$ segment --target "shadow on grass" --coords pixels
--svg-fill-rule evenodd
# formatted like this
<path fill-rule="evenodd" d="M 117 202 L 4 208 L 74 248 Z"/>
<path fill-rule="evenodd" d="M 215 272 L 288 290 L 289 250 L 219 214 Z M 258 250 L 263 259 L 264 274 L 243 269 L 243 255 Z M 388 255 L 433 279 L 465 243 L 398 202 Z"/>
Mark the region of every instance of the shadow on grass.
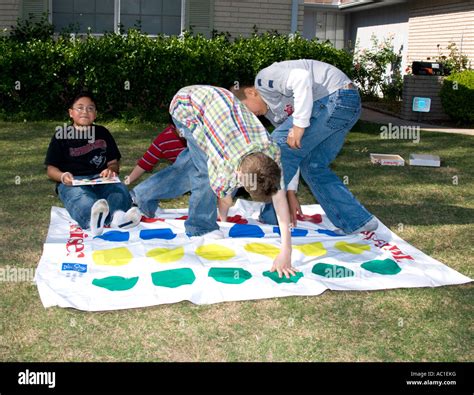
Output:
<path fill-rule="evenodd" d="M 385 204 L 366 204 L 367 208 L 383 222 L 387 226 L 396 226 L 401 223 L 405 225 L 418 225 L 422 226 L 441 225 L 465 225 L 472 224 L 472 218 L 474 218 L 474 209 L 444 204 L 433 204 L 433 202 L 414 205 L 404 204 L 392 204 L 388 202 Z"/>

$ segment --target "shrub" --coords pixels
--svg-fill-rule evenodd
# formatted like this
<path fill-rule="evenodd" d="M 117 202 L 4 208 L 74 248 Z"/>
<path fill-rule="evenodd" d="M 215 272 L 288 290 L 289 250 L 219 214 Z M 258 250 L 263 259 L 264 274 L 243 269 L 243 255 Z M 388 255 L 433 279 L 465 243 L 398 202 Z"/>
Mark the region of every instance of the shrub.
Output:
<path fill-rule="evenodd" d="M 461 123 L 474 123 L 474 70 L 465 70 L 465 71 L 454 73 L 444 79 L 443 85 L 440 94 L 442 105 L 444 110 L 452 119 Z"/>
<path fill-rule="evenodd" d="M 276 61 L 303 58 L 320 60 L 335 65 L 351 77 L 352 65 L 351 55 L 341 50 L 336 50 L 331 44 L 305 39 L 298 35 L 288 36 L 272 33 L 256 34 L 248 38 L 238 38 L 232 42 L 226 34 L 215 34 L 211 39 L 186 33 L 182 37 L 170 36 L 149 37 L 131 29 L 127 35 L 108 33 L 100 37 L 90 35 L 70 37 L 64 34 L 54 39 L 35 39 L 30 37 L 20 40 L 9 37 L 0 38 L 0 114 L 12 117 L 19 116 L 29 119 L 65 116 L 68 98 L 75 92 L 84 88 L 91 90 L 97 98 L 97 105 L 102 115 L 130 119 L 151 120 L 160 119 L 167 110 L 170 100 L 181 87 L 193 84 L 207 84 L 229 87 L 236 81 L 242 83 L 252 81 L 258 71 Z"/>
<path fill-rule="evenodd" d="M 395 52 L 393 42 L 393 36 L 386 37 L 381 43 L 374 34 L 371 38 L 373 48 L 360 50 L 357 43 L 354 53 L 354 80 L 361 90 L 362 95 L 369 99 L 377 99 L 381 91 L 385 99 L 393 100 L 399 100 L 402 94 L 403 80 L 401 74 L 401 63 L 402 59 L 401 52 L 401 47 L 398 53 Z"/>

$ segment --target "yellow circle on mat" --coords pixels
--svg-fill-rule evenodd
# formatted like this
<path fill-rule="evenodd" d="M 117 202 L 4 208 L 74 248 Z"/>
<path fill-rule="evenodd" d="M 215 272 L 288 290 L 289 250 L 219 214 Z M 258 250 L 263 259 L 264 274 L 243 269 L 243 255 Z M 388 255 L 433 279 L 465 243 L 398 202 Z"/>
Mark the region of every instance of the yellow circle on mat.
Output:
<path fill-rule="evenodd" d="M 245 250 L 251 252 L 258 254 L 264 255 L 273 259 L 277 257 L 280 252 L 280 249 L 274 245 L 262 243 L 250 243 L 244 246 Z"/>
<path fill-rule="evenodd" d="M 146 256 L 154 259 L 160 263 L 168 263 L 172 262 L 177 261 L 183 258 L 184 254 L 184 249 L 182 246 L 177 248 L 157 248 L 150 250 L 146 253 Z"/>
<path fill-rule="evenodd" d="M 98 265 L 119 266 L 128 264 L 132 260 L 133 256 L 131 252 L 127 248 L 123 247 L 114 248 L 103 250 L 97 250 L 92 253 L 92 257 L 95 263 Z"/>
<path fill-rule="evenodd" d="M 227 260 L 232 258 L 236 256 L 235 251 L 230 248 L 217 244 L 208 244 L 198 247 L 196 250 L 196 254 L 205 259 L 210 260 Z"/>
<path fill-rule="evenodd" d="M 338 242 L 335 244 L 335 248 L 339 249 L 341 251 L 353 254 L 361 254 L 365 251 L 370 251 L 370 246 L 366 244 L 352 243 L 342 242 Z"/>
<path fill-rule="evenodd" d="M 302 252 L 304 255 L 309 256 L 321 256 L 327 253 L 327 250 L 326 250 L 321 242 L 316 242 L 312 243 L 299 245 L 295 245 L 292 247 Z"/>

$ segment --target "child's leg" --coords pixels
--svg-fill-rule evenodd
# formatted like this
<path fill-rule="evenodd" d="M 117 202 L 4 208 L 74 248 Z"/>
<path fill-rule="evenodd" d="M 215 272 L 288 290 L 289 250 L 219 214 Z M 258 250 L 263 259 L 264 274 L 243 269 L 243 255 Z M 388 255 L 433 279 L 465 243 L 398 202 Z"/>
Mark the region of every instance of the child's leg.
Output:
<path fill-rule="evenodd" d="M 105 224 L 108 225 L 111 223 L 113 216 L 114 212 L 118 210 L 127 211 L 131 208 L 132 200 L 129 192 L 126 186 L 122 183 L 116 183 L 112 184 L 106 184 L 93 186 L 96 190 L 97 195 L 101 198 L 107 200 L 109 207 L 109 214 L 106 219 Z"/>
<path fill-rule="evenodd" d="M 200 236 L 220 228 L 217 224 L 217 197 L 210 186 L 207 164 L 207 155 L 200 149 L 190 131 L 184 125 L 177 121 L 175 121 L 176 126 L 184 135 L 187 141 L 190 157 L 192 162 L 189 167 L 189 174 L 191 186 L 191 195 L 189 201 L 189 214 L 188 218 L 185 222 L 186 233 L 190 236 Z"/>
<path fill-rule="evenodd" d="M 330 170 L 329 166 L 343 147 L 346 135 L 358 119 L 360 111 L 356 92 L 349 92 L 347 99 L 338 94 L 331 109 L 330 116 L 320 129 L 323 134 L 328 136 L 325 140 L 318 144 L 313 150 L 301 163 L 301 173 L 316 198 L 333 224 L 347 233 L 351 233 L 363 226 L 372 219 L 373 215 L 368 212 L 346 187 L 335 173 Z M 347 92 L 343 91 L 342 96 Z"/>
<path fill-rule="evenodd" d="M 278 225 L 278 219 L 276 215 L 276 212 L 274 208 L 273 203 L 266 203 L 262 208 L 260 213 L 259 220 L 260 222 L 271 225 Z"/>
<path fill-rule="evenodd" d="M 313 106 L 312 115 L 310 121 L 310 125 L 306 128 L 301 141 L 301 149 L 292 149 L 287 143 L 288 134 L 293 125 L 293 117 L 291 116 L 284 122 L 275 129 L 271 135 L 272 140 L 276 142 L 279 146 L 281 151 L 281 159 L 285 185 L 288 185 L 295 175 L 301 163 L 307 155 L 309 155 L 313 148 L 327 137 L 323 132 L 321 126 L 326 122 L 329 117 L 328 109 L 326 105 L 329 99 L 329 96 L 313 102 Z"/>
<path fill-rule="evenodd" d="M 193 164 L 188 149 L 184 149 L 173 164 L 154 174 L 144 181 L 138 184 L 130 193 L 134 196 L 135 202 L 143 213 L 148 217 L 153 218 L 158 207 L 159 200 L 164 199 L 172 199 L 180 196 L 191 190 L 191 184 L 189 175 L 189 171 Z"/>
<path fill-rule="evenodd" d="M 82 229 L 88 229 L 90 225 L 91 208 L 93 205 L 99 198 L 96 194 L 92 186 L 68 186 L 63 184 L 59 184 L 58 189 L 59 198 L 60 198 L 71 217 L 73 219 L 77 222 Z"/>

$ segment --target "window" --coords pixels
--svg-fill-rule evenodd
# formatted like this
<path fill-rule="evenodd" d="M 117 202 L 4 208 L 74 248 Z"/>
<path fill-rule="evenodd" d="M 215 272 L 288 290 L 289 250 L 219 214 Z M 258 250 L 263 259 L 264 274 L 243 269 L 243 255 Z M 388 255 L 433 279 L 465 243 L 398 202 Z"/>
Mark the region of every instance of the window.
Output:
<path fill-rule="evenodd" d="M 52 20 L 55 27 L 55 31 L 60 32 L 72 25 L 74 25 L 73 31 L 77 31 L 83 33 L 87 32 L 90 27 L 92 33 L 114 32 L 114 0 L 53 0 L 52 7 Z"/>
<path fill-rule="evenodd" d="M 328 40 L 338 49 L 344 49 L 344 33 L 345 17 L 343 14 L 330 12 L 321 12 L 317 11 L 316 14 L 316 20 L 315 35 L 319 40 L 323 41 Z"/>
<path fill-rule="evenodd" d="M 179 34 L 181 29 L 181 1 L 177 0 L 52 0 L 52 13 L 53 23 L 57 32 L 74 25 L 74 30 L 84 34 L 89 28 L 92 33 L 101 33 L 115 31 L 114 16 L 118 20 L 125 30 L 135 27 L 140 27 L 142 32 L 153 35 L 162 33 L 170 35 Z M 116 11 L 120 15 L 115 15 Z"/>
<path fill-rule="evenodd" d="M 125 30 L 132 27 L 139 25 L 144 33 L 153 34 L 157 34 L 164 33 L 170 35 L 176 35 L 180 33 L 181 13 L 181 1 L 177 0 L 121 0 L 120 9 L 121 14 L 120 21 L 123 25 Z"/>

